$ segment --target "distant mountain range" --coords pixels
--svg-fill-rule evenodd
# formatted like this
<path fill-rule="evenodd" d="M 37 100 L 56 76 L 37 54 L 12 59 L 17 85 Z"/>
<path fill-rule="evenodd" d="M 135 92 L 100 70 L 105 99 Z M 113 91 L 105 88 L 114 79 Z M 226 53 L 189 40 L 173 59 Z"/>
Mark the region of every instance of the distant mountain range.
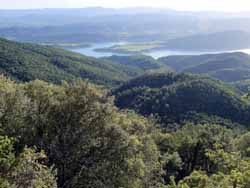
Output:
<path fill-rule="evenodd" d="M 172 43 L 184 40 L 190 42 L 190 49 L 194 49 L 192 46 L 193 39 L 197 37 L 202 41 L 204 37 L 209 39 L 211 33 L 219 33 L 235 31 L 250 32 L 250 14 L 246 13 L 239 14 L 237 13 L 211 12 L 195 12 L 179 11 L 168 9 L 158 9 L 143 7 L 119 9 L 109 9 L 98 7 L 75 9 L 49 9 L 27 10 L 0 10 L 0 36 L 18 41 L 40 43 L 88 43 L 99 42 L 122 41 L 138 42 L 159 41 L 165 42 L 171 39 L 177 39 L 177 41 L 169 41 L 168 46 L 181 48 L 178 43 L 174 45 Z M 238 38 L 239 33 L 231 33 L 233 38 Z M 223 37 L 220 41 L 224 41 L 222 45 L 224 47 L 226 44 Z M 188 49 L 188 44 L 186 44 L 185 49 Z M 220 34 L 216 34 L 216 37 L 220 37 Z"/>
<path fill-rule="evenodd" d="M 183 50 L 210 51 L 214 51 L 212 52 L 223 50 L 234 50 L 241 49 L 250 48 L 250 33 L 241 31 L 223 31 L 225 32 L 220 32 L 208 34 L 199 34 L 186 37 L 169 40 L 164 44 L 162 48 L 166 49 L 175 50 Z"/>

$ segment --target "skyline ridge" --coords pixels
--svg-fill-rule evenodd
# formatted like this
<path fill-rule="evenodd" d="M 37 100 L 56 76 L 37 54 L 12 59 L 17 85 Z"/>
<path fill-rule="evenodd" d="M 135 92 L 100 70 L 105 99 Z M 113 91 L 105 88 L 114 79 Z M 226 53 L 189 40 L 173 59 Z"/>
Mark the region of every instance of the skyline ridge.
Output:
<path fill-rule="evenodd" d="M 185 1 L 181 0 L 163 0 L 165 1 L 159 0 L 144 0 L 143 2 L 139 1 L 129 0 L 106 0 L 104 1 L 98 0 L 52 0 L 54 1 L 48 0 L 38 0 L 34 1 L 26 0 L 11 0 L 5 1 L 0 3 L 0 9 L 30 9 L 53 8 L 72 8 L 95 7 L 117 8 L 128 7 L 146 7 L 167 8 L 179 10 L 188 10 L 203 11 L 207 10 L 216 11 L 228 11 L 233 12 L 246 11 L 250 11 L 250 5 L 248 1 L 244 0 L 229 0 L 231 1 L 223 0 L 218 1 L 212 0 L 205 0 L 201 1 L 193 0 L 189 0 Z"/>

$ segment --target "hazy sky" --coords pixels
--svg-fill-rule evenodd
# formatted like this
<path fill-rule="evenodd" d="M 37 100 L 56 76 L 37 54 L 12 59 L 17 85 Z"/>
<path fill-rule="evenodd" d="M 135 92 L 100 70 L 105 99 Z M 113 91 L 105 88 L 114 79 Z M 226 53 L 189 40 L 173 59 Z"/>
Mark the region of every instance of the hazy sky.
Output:
<path fill-rule="evenodd" d="M 212 10 L 235 11 L 250 11 L 250 0 L 0 0 L 0 9 L 19 9 L 42 8 L 78 8 L 94 6 L 111 7 L 117 8 L 124 7 L 146 6 L 157 7 L 163 7 L 176 9 L 181 10 Z"/>

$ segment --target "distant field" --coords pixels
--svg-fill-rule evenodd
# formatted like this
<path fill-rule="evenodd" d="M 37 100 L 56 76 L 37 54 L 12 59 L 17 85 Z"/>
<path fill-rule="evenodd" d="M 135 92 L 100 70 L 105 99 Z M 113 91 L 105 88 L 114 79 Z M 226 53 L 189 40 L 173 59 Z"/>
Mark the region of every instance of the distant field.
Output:
<path fill-rule="evenodd" d="M 157 42 L 143 43 L 138 43 L 128 44 L 120 45 L 116 45 L 109 47 L 105 48 L 95 49 L 95 51 L 108 52 L 125 53 L 132 54 L 130 53 L 134 54 L 152 50 L 157 48 L 162 47 L 162 42 L 161 42 L 155 41 Z"/>

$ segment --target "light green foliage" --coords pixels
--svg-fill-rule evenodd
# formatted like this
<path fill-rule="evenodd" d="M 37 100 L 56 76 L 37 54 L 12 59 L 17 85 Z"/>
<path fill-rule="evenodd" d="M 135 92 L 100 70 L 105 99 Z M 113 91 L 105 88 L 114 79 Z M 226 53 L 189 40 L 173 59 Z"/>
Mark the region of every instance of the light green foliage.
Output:
<path fill-rule="evenodd" d="M 110 47 L 98 49 L 96 49 L 96 51 L 113 52 L 124 54 L 132 54 L 141 53 L 147 51 L 153 50 L 159 48 L 163 47 L 162 46 L 161 43 L 163 42 L 153 41 L 155 42 L 141 43 L 126 44 L 122 45 L 115 45 Z"/>
<path fill-rule="evenodd" d="M 211 119 L 205 123 L 202 115 L 198 116 L 194 123 L 184 123 L 172 130 L 167 129 L 159 130 L 154 120 L 143 117 L 133 111 L 117 109 L 113 103 L 114 98 L 109 96 L 101 89 L 89 83 L 82 81 L 69 84 L 55 85 L 38 80 L 24 84 L 18 84 L 0 76 L 0 136 L 0 163 L 1 167 L 0 178 L 1 187 L 26 188 L 82 188 L 161 188 L 165 187 L 172 188 L 248 188 L 250 171 L 249 134 L 248 130 L 232 129 L 232 123 L 230 128 L 212 123 Z M 168 109 L 171 101 L 167 105 L 160 101 L 166 101 L 171 93 L 178 108 L 173 107 L 174 111 L 170 114 L 160 108 L 167 117 L 178 118 L 176 112 L 186 112 L 179 107 L 184 104 L 177 103 L 180 95 L 184 102 L 187 97 L 193 97 L 189 91 L 199 88 L 201 104 L 188 103 L 183 106 L 188 110 L 190 104 L 196 110 L 205 108 L 207 113 L 213 112 L 222 113 L 237 120 L 237 114 L 243 115 L 247 114 L 248 106 L 229 88 L 219 82 L 204 78 L 189 75 L 158 74 L 140 77 L 133 83 L 129 82 L 116 90 L 118 96 L 124 93 L 130 86 L 139 85 L 139 89 L 126 91 L 132 95 L 143 87 L 147 92 L 145 96 L 150 101 L 150 95 L 159 86 L 161 98 L 152 98 L 156 104 L 152 107 L 153 113 L 160 105 L 164 104 L 164 109 Z M 221 99 L 226 106 L 235 107 L 225 112 L 212 106 L 200 108 L 204 100 L 211 102 L 209 98 L 202 99 L 202 96 L 209 96 L 203 91 L 208 91 L 215 95 L 209 97 Z M 162 90 L 170 91 L 165 96 Z M 127 102 L 133 98 L 128 97 L 123 103 Z M 204 123 L 199 124 L 199 117 Z M 240 107 L 240 103 L 246 105 Z M 141 109 L 147 111 L 147 107 Z M 171 88 L 166 87 L 171 84 Z M 181 92 L 176 92 L 179 88 Z M 194 118 L 190 112 L 190 117 Z M 247 116 L 243 121 L 247 121 Z"/>
<path fill-rule="evenodd" d="M 55 176 L 54 172 L 45 165 L 41 164 L 42 160 L 46 161 L 46 155 L 43 153 L 37 153 L 31 149 L 25 148 L 23 152 L 17 156 L 15 156 L 14 146 L 13 148 L 14 141 L 6 136 L 0 136 L 0 187 L 3 188 L 10 188 L 8 187 L 15 188 L 57 188 L 56 183 Z"/>
<path fill-rule="evenodd" d="M 12 140 L 5 136 L 0 136 L 0 164 L 1 174 L 9 170 L 15 161 L 15 155 L 13 153 L 13 140 Z"/>
<path fill-rule="evenodd" d="M 25 148 L 23 152 L 24 153 L 21 153 L 17 160 L 17 165 L 15 166 L 11 175 L 12 180 L 10 181 L 11 183 L 11 187 L 16 188 L 57 188 L 55 176 L 55 173 L 49 168 L 45 165 L 40 163 L 44 160 L 46 160 L 46 156 L 43 152 L 37 153 L 33 150 L 31 149 Z"/>
<path fill-rule="evenodd" d="M 250 157 L 250 133 L 248 132 L 238 137 L 235 141 L 235 146 L 238 151 L 240 151 L 240 154 L 245 157 Z"/>
<path fill-rule="evenodd" d="M 53 172 L 49 167 L 54 167 L 57 171 L 57 181 L 58 187 L 75 188 L 80 188 L 84 187 L 89 188 L 115 188 L 119 187 L 128 188 L 137 188 L 160 187 L 164 184 L 161 177 L 162 171 L 161 155 L 155 142 L 154 136 L 158 131 L 154 127 L 152 122 L 132 112 L 121 112 L 112 105 L 112 98 L 107 97 L 103 91 L 88 83 L 81 81 L 71 84 L 64 83 L 63 85 L 57 86 L 38 80 L 25 84 L 17 84 L 2 77 L 0 80 L 1 91 L 2 96 L 1 105 L 0 127 L 3 133 L 9 136 L 15 137 L 17 141 L 17 152 L 22 152 L 14 171 L 15 182 L 22 182 L 21 187 L 32 187 L 45 188 L 55 186 Z M 39 161 L 43 158 L 43 154 L 35 153 L 24 146 L 32 147 L 35 146 L 38 151 L 43 150 L 49 158 L 43 165 L 39 164 L 35 164 L 31 161 Z"/>
<path fill-rule="evenodd" d="M 0 187 L 3 188 L 8 188 L 9 185 L 8 178 L 10 176 L 10 172 L 13 165 L 15 161 L 15 156 L 13 152 L 13 140 L 8 138 L 9 137 L 4 136 L 0 136 Z"/>

